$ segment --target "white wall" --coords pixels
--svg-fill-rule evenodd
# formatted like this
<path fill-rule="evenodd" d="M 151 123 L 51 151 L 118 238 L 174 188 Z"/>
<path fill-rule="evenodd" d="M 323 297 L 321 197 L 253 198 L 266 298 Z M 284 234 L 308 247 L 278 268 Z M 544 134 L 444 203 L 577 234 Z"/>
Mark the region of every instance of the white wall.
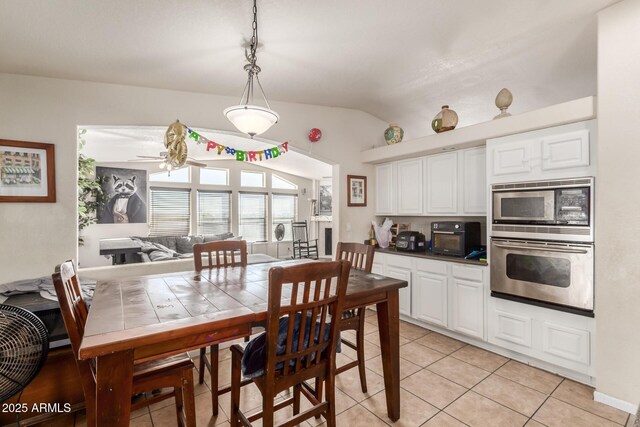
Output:
<path fill-rule="evenodd" d="M 640 158 L 639 118 L 640 110 L 640 0 L 625 0 L 601 12 L 598 21 L 598 159 L 599 163 L 596 187 L 596 285 L 595 304 L 597 341 L 596 348 L 596 391 L 636 406 L 640 400 L 640 335 L 637 330 L 640 323 L 640 263 L 638 259 L 638 237 L 640 233 L 640 193 L 638 189 L 638 174 Z"/>
<path fill-rule="evenodd" d="M 77 208 L 76 197 L 77 165 L 76 126 L 81 125 L 168 125 L 177 118 L 190 126 L 235 131 L 222 114 L 224 108 L 237 102 L 237 98 L 166 90 L 5 74 L 0 74 L 0 138 L 55 143 L 57 203 L 4 203 L 0 205 L 0 282 L 47 275 L 53 271 L 54 266 L 64 260 L 77 257 Z M 311 145 L 305 142 L 308 129 L 318 126 L 323 132 L 323 140 L 313 145 L 313 156 L 340 165 L 334 167 L 334 197 L 337 202 L 334 211 L 340 225 L 335 239 L 358 241 L 367 237 L 368 223 L 373 216 L 375 199 L 371 185 L 368 192 L 368 206 L 363 208 L 346 208 L 346 178 L 347 174 L 366 175 L 373 181 L 374 167 L 359 162 L 359 152 L 380 141 L 387 124 L 369 114 L 355 110 L 286 103 L 272 102 L 272 107 L 280 113 L 281 121 L 263 137 L 278 141 L 288 141 L 293 149 L 304 151 Z"/>

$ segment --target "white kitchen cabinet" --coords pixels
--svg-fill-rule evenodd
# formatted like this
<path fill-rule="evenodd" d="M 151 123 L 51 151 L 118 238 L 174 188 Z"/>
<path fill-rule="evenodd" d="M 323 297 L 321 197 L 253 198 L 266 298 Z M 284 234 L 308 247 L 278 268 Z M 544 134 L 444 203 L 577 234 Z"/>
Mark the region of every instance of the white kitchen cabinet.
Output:
<path fill-rule="evenodd" d="M 423 206 L 423 159 L 411 159 L 396 162 L 397 176 L 397 208 L 396 213 L 402 215 L 406 214 L 413 215 L 418 215 L 422 214 Z"/>
<path fill-rule="evenodd" d="M 474 266 L 458 265 L 451 265 L 451 281 L 450 285 L 452 308 L 452 312 L 450 328 L 458 332 L 484 340 L 484 268 Z"/>
<path fill-rule="evenodd" d="M 376 165 L 376 214 L 381 215 L 388 215 L 396 213 L 396 202 L 397 186 L 395 162 Z"/>
<path fill-rule="evenodd" d="M 529 356 L 548 363 L 588 375 L 593 375 L 594 371 L 591 355 L 594 347 L 593 337 L 595 330 L 595 320 L 592 318 L 550 309 L 491 297 L 489 301 L 488 318 L 488 341 L 492 344 Z"/>
<path fill-rule="evenodd" d="M 448 327 L 448 271 L 446 262 L 423 259 L 416 259 L 416 269 L 413 290 L 412 311 L 413 317 L 418 320 L 438 325 L 444 327 Z"/>
<path fill-rule="evenodd" d="M 462 207 L 462 214 L 480 214 L 485 215 L 487 211 L 487 191 L 486 168 L 486 151 L 485 147 L 480 147 L 460 151 L 459 156 L 462 167 L 460 168 L 462 187 L 462 191 L 458 193 L 463 197 L 460 203 Z"/>
<path fill-rule="evenodd" d="M 457 180 L 458 160 L 458 152 L 449 153 L 430 156 L 425 158 L 425 207 L 424 211 L 426 215 L 439 214 L 456 214 L 458 209 L 458 184 Z"/>
<path fill-rule="evenodd" d="M 582 122 L 487 140 L 487 163 L 489 183 L 530 181 L 595 175 L 596 164 L 590 153 L 595 152 L 596 122 L 592 121 Z"/>
<path fill-rule="evenodd" d="M 386 270 L 384 275 L 397 279 L 407 281 L 408 285 L 409 286 L 399 289 L 399 313 L 411 317 L 411 290 L 412 284 L 413 258 L 404 256 L 386 255 Z"/>

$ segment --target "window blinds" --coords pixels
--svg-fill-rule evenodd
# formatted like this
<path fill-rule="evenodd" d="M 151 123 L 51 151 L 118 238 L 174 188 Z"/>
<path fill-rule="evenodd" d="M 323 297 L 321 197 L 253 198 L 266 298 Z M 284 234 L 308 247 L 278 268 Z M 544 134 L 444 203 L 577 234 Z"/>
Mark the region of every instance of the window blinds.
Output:
<path fill-rule="evenodd" d="M 262 193 L 251 193 L 241 192 L 239 195 L 239 234 L 245 240 L 250 242 L 255 241 L 266 241 L 266 203 L 267 195 Z"/>
<path fill-rule="evenodd" d="M 272 211 L 272 231 L 280 223 L 284 224 L 285 228 L 285 234 L 283 240 L 288 241 L 292 240 L 292 232 L 291 223 L 296 220 L 297 214 L 297 196 L 290 194 L 280 194 L 274 193 L 272 196 L 272 203 L 271 207 Z M 275 236 L 272 237 L 275 241 Z"/>
<path fill-rule="evenodd" d="M 181 236 L 185 236 L 189 235 L 190 227 L 190 189 L 156 188 L 151 187 L 150 192 L 150 236 L 166 236 L 170 235 Z"/>
<path fill-rule="evenodd" d="M 198 221 L 197 226 L 198 230 L 198 234 L 221 234 L 231 231 L 231 191 L 203 191 L 199 190 L 197 194 L 198 196 Z"/>

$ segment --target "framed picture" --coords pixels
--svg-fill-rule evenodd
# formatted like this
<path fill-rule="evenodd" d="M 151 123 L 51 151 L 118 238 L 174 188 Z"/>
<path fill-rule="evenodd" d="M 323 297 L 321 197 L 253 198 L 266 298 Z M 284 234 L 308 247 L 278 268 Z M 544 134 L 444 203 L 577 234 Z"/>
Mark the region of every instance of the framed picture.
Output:
<path fill-rule="evenodd" d="M 6 140 L 0 139 L 0 202 L 56 202 L 55 183 L 55 157 L 53 144 Z"/>
<path fill-rule="evenodd" d="M 101 183 L 105 201 L 97 209 L 97 224 L 113 224 L 146 223 L 147 219 L 147 170 L 106 167 L 98 167 L 96 169 L 96 179 Z"/>
<path fill-rule="evenodd" d="M 347 175 L 348 187 L 348 206 L 352 207 L 363 206 L 367 206 L 367 197 L 366 176 L 361 176 Z"/>
<path fill-rule="evenodd" d="M 332 187 L 330 183 L 322 183 L 322 181 L 319 185 L 319 215 L 324 216 L 332 216 Z"/>

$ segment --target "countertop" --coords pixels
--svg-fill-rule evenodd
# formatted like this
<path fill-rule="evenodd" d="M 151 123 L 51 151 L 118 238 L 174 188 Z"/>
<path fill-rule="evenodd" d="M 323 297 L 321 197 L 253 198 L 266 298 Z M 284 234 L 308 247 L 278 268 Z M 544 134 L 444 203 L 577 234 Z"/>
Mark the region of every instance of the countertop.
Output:
<path fill-rule="evenodd" d="M 454 262 L 458 263 L 475 265 L 484 266 L 488 265 L 487 261 L 482 261 L 466 259 L 459 257 L 450 256 L 442 255 L 435 255 L 430 252 L 408 252 L 400 251 L 393 249 L 388 249 L 377 248 L 375 252 L 390 254 L 413 257 L 422 258 L 432 259 L 440 261 Z"/>

